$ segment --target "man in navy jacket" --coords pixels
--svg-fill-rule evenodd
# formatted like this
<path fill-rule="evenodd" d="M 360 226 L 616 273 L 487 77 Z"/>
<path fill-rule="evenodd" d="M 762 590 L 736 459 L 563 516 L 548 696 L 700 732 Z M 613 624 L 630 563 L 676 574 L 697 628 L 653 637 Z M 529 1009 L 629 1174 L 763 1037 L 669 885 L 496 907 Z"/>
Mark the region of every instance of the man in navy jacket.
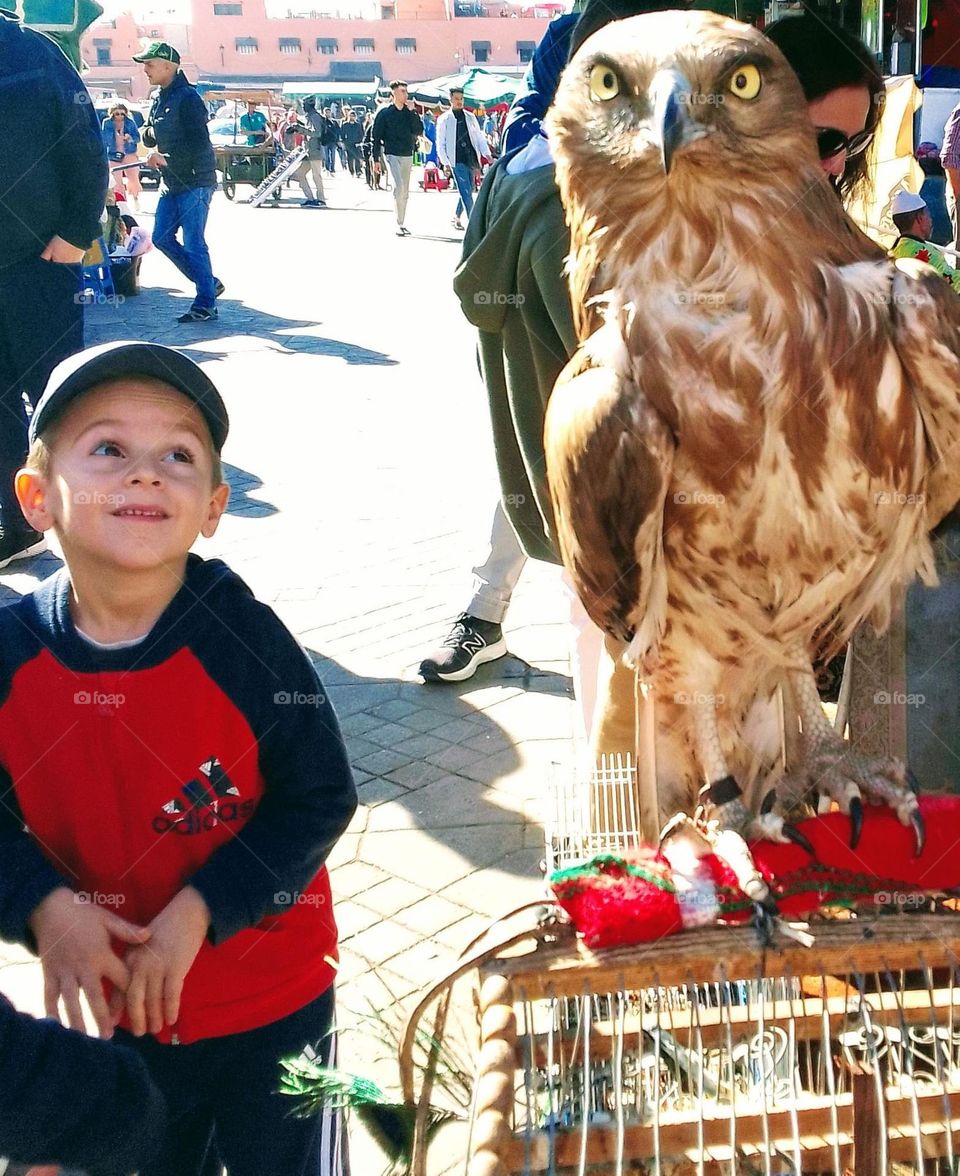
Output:
<path fill-rule="evenodd" d="M 83 347 L 83 311 L 79 299 L 79 264 L 86 249 L 98 235 L 107 183 L 107 164 L 95 110 L 81 78 L 56 44 L 45 35 L 21 25 L 13 13 L 0 10 L 0 311 L 0 567 L 43 549 L 43 536 L 29 528 L 20 511 L 13 492 L 13 477 L 27 455 L 27 421 L 23 395 L 35 403 L 55 365 Z"/>
<path fill-rule="evenodd" d="M 143 64 L 148 80 L 160 88 L 152 104 L 143 141 L 156 148 L 147 160 L 148 165 L 159 168 L 162 179 L 153 232 L 153 242 L 197 288 L 191 309 L 177 319 L 181 323 L 203 322 L 218 319 L 215 301 L 224 288 L 213 274 L 204 231 L 216 183 L 215 159 L 207 128 L 207 111 L 202 99 L 180 70 L 180 53 L 166 42 L 153 42 L 145 52 L 132 59 Z M 183 242 L 175 235 L 182 230 Z"/>

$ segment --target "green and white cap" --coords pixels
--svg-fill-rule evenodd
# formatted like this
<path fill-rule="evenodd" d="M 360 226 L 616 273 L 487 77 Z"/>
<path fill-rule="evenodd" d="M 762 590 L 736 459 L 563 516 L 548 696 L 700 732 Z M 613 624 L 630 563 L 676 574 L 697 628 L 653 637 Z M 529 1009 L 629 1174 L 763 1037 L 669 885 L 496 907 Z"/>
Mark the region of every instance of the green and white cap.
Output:
<path fill-rule="evenodd" d="M 179 65 L 181 60 L 179 52 L 168 43 L 160 41 L 154 41 L 140 54 L 132 56 L 134 61 L 141 63 L 154 59 L 159 59 L 169 61 Z"/>

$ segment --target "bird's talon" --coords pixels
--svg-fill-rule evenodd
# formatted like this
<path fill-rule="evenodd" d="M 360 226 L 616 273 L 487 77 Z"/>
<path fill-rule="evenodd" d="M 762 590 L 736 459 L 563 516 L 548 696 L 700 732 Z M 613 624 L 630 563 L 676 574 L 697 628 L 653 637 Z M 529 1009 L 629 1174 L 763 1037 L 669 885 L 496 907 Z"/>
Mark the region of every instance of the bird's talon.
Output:
<path fill-rule="evenodd" d="M 914 857 L 918 857 L 922 854 L 925 843 L 926 836 L 924 819 L 919 809 L 916 809 L 911 813 L 910 820 L 915 832 L 916 841 Z"/>
<path fill-rule="evenodd" d="M 848 813 L 850 820 L 851 826 L 850 849 L 856 849 L 860 839 L 862 831 L 863 819 L 863 802 L 858 796 L 850 799 Z"/>
<path fill-rule="evenodd" d="M 915 796 L 920 795 L 921 790 L 919 781 L 911 768 L 907 767 L 906 770 L 906 778 L 908 785 Z"/>
<path fill-rule="evenodd" d="M 812 844 L 806 836 L 801 831 L 791 824 L 784 823 L 782 828 L 783 834 L 786 838 L 806 851 L 812 857 L 816 857 L 816 853 Z"/>
<path fill-rule="evenodd" d="M 771 790 L 766 795 L 761 802 L 760 811 L 760 815 L 766 815 L 770 813 L 773 808 L 777 798 L 776 790 Z"/>

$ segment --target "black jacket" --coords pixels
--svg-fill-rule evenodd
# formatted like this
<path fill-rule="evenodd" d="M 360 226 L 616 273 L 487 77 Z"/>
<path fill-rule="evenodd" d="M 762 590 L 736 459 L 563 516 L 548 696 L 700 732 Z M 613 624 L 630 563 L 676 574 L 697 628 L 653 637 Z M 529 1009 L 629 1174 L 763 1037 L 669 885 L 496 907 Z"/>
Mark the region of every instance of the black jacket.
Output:
<path fill-rule="evenodd" d="M 363 135 L 363 127 L 356 119 L 354 122 L 346 121 L 341 124 L 339 130 L 339 137 L 341 142 L 347 147 L 357 147 L 359 144 Z"/>
<path fill-rule="evenodd" d="M 0 268 L 39 256 L 51 238 L 58 235 L 71 244 L 86 249 L 98 235 L 107 184 L 106 157 L 93 104 L 77 72 L 53 40 L 20 24 L 10 13 L 0 13 Z"/>
<path fill-rule="evenodd" d="M 392 103 L 379 111 L 374 120 L 372 138 L 374 158 L 378 158 L 380 154 L 399 156 L 411 156 L 416 148 L 418 136 L 423 133 L 423 125 L 419 115 L 414 111 L 406 107 L 398 108 Z"/>
<path fill-rule="evenodd" d="M 82 1169 L 91 1176 L 125 1176 L 145 1166 L 159 1150 L 166 1127 L 166 1111 L 163 1097 L 148 1077 L 146 1066 L 134 1052 L 65 1028 L 50 1020 L 39 1021 L 18 1011 L 0 995 L 0 1156 L 27 1164 L 57 1163 Z"/>
<path fill-rule="evenodd" d="M 160 90 L 154 99 L 148 119 L 156 141 L 156 150 L 167 157 L 167 164 L 161 171 L 165 188 L 172 193 L 179 193 L 194 188 L 216 187 L 215 159 L 207 128 L 208 116 L 202 97 L 179 70 L 170 85 Z"/>

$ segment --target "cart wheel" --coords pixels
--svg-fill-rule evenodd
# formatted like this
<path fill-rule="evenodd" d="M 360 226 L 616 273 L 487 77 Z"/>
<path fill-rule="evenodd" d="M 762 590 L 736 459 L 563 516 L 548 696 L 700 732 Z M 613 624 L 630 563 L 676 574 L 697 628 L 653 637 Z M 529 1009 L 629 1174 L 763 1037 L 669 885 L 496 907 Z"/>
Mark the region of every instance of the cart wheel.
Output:
<path fill-rule="evenodd" d="M 222 184 L 222 189 L 227 199 L 233 201 L 235 197 L 236 186 L 234 181 L 225 179 Z"/>

